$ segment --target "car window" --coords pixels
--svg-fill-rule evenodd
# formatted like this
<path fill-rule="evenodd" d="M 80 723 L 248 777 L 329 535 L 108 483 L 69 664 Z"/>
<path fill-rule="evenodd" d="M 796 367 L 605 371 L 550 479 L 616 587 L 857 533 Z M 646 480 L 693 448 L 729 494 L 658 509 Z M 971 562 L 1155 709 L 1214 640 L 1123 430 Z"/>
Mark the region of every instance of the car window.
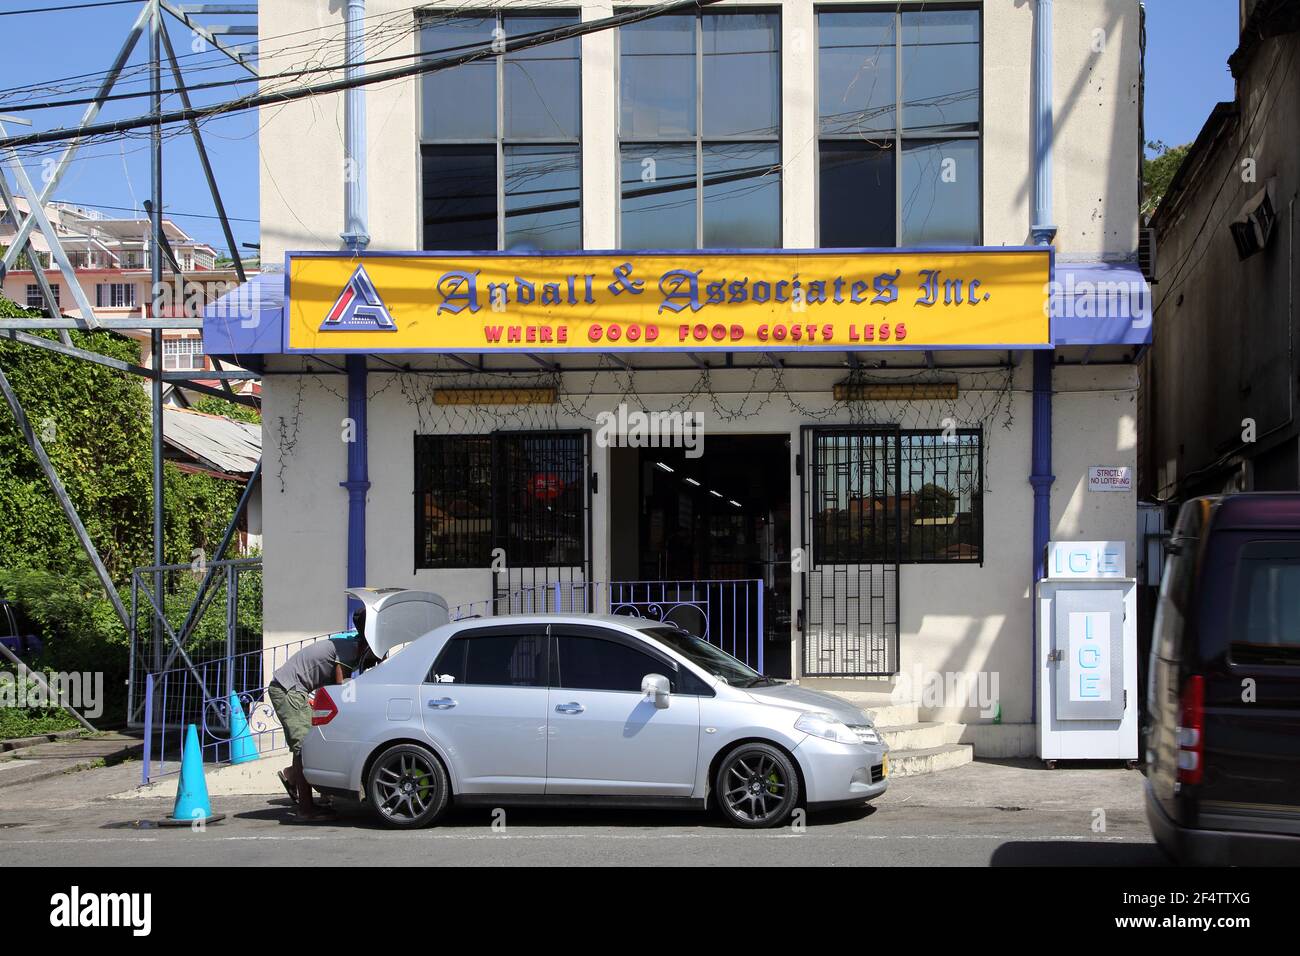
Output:
<path fill-rule="evenodd" d="M 1242 548 L 1237 574 L 1232 620 L 1237 623 L 1229 649 L 1234 664 L 1289 665 L 1300 663 L 1300 543 L 1288 541 L 1252 541 Z"/>
<path fill-rule="evenodd" d="M 556 686 L 571 689 L 641 692 L 642 679 L 648 674 L 655 673 L 668 677 L 671 685 L 676 683 L 676 671 L 658 659 L 619 642 L 588 636 L 562 635 L 557 639 Z"/>
<path fill-rule="evenodd" d="M 444 649 L 431 669 L 427 682 L 448 684 L 534 687 L 545 686 L 546 638 L 544 633 L 472 633 L 452 639 Z"/>

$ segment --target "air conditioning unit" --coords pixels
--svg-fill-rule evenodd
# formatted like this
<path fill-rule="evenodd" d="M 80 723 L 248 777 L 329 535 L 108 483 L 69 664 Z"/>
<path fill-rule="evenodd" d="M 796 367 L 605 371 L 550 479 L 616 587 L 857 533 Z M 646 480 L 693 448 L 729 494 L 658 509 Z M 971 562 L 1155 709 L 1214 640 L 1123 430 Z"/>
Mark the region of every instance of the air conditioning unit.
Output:
<path fill-rule="evenodd" d="M 1148 282 L 1153 284 L 1157 282 L 1156 274 L 1157 262 L 1157 245 L 1155 229 L 1150 227 L 1142 227 L 1139 231 L 1138 261 L 1141 273 Z"/>
<path fill-rule="evenodd" d="M 1276 207 L 1274 201 L 1275 179 L 1272 179 L 1244 205 L 1238 217 L 1229 225 L 1240 259 L 1244 260 L 1261 251 L 1268 244 L 1277 221 Z"/>

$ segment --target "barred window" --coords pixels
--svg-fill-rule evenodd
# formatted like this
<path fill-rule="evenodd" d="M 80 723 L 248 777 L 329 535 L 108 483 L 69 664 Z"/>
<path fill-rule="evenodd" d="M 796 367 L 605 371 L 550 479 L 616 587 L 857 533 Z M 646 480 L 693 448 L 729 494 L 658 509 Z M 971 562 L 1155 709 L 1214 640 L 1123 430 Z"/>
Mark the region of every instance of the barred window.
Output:
<path fill-rule="evenodd" d="M 509 567 L 560 567 L 582 565 L 586 552 L 587 503 L 586 480 L 586 435 L 579 432 L 501 432 L 488 435 L 415 436 L 416 568 L 485 568 L 491 565 L 493 549 L 502 548 Z"/>
<path fill-rule="evenodd" d="M 900 431 L 887 428 L 824 430 L 814 438 L 812 467 L 813 564 L 922 563 L 981 562 L 983 540 L 982 509 L 982 429 Z"/>
<path fill-rule="evenodd" d="M 453 568 L 486 567 L 490 564 L 492 541 L 492 453 L 490 436 L 415 436 L 416 568 Z"/>

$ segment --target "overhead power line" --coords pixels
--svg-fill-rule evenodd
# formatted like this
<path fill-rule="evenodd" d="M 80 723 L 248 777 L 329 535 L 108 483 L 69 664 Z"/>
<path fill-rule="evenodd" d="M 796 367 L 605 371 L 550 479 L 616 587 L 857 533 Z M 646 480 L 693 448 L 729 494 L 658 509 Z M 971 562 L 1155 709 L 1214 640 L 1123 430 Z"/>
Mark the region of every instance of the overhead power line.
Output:
<path fill-rule="evenodd" d="M 131 4 L 139 5 L 140 0 L 98 0 L 92 2 L 70 5 L 69 4 L 21 9 L 16 10 L 0 11 L 0 16 L 13 16 L 17 15 L 72 11 L 97 7 L 117 6 Z"/>
<path fill-rule="evenodd" d="M 204 119 L 341 91 L 354 87 L 371 85 L 441 71 L 465 64 L 562 40 L 583 36 L 681 11 L 715 4 L 720 0 L 671 0 L 652 7 L 626 11 L 604 18 L 512 38 L 458 56 L 417 63 L 368 74 L 354 79 L 344 78 L 278 92 L 258 94 L 201 107 L 194 107 L 71 128 L 61 128 L 0 139 L 0 150 L 123 132 L 179 122 Z"/>

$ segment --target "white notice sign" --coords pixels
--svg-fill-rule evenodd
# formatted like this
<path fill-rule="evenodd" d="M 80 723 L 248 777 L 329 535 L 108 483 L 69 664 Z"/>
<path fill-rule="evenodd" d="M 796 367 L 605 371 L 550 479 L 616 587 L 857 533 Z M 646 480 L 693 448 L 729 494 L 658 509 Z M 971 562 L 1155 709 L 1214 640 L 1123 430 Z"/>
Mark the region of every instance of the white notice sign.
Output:
<path fill-rule="evenodd" d="M 1132 490 L 1132 469 L 1128 466 L 1093 466 L 1089 468 L 1088 481 L 1089 491 L 1100 492 L 1128 492 Z"/>

